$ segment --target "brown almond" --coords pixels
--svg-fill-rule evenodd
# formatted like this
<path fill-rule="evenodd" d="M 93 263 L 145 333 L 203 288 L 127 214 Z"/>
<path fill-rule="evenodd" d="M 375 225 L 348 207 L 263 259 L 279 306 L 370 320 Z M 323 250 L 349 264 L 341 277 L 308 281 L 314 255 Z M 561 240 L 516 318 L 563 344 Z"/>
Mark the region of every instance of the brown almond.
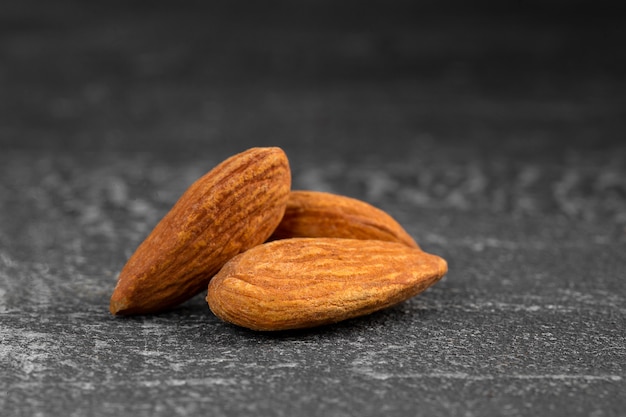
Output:
<path fill-rule="evenodd" d="M 423 291 L 440 279 L 447 271 L 446 261 L 441 258 L 396 242 L 331 238 L 292 238 L 263 244 L 237 256 L 228 262 L 209 283 L 207 301 L 212 312 L 223 320 L 249 329 L 269 331 L 314 327 L 368 314 L 401 302 Z"/>
<path fill-rule="evenodd" d="M 291 191 L 284 216 L 270 240 L 283 239 L 297 237 L 326 237 L 379 240 L 399 242 L 413 248 L 418 248 L 417 243 L 394 218 L 384 211 L 363 201 L 345 196 L 329 193 L 313 191 Z"/>
<path fill-rule="evenodd" d="M 291 176 L 287 157 L 281 148 L 253 148 L 225 160 L 190 186 L 129 259 L 119 275 L 118 282 L 110 301 L 110 313 L 121 315 L 158 312 L 174 306 L 205 290 L 211 277 L 230 259 L 237 254 L 262 243 L 269 237 L 283 216 L 291 185 Z"/>

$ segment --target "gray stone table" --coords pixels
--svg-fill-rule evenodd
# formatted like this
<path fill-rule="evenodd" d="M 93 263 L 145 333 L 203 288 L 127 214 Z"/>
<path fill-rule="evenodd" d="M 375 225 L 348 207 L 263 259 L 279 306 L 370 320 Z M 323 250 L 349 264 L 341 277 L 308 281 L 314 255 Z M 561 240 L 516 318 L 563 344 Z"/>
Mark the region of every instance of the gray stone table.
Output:
<path fill-rule="evenodd" d="M 542 2 L 530 10 L 490 9 L 481 1 L 471 9 L 458 0 L 441 3 L 375 2 L 225 3 L 108 2 L 107 6 L 67 1 L 4 2 L 0 7 L 0 415 L 5 416 L 503 416 L 617 416 L 626 414 L 626 72 L 622 41 L 626 25 L 617 13 L 575 2 L 563 10 L 558 2 Z M 251 146 L 282 146 L 291 160 L 294 188 L 337 192 L 367 201 L 390 212 L 426 250 L 449 260 L 448 276 L 422 294 L 388 310 L 323 328 L 279 333 L 256 333 L 224 323 L 210 313 L 202 294 L 168 313 L 130 318 L 111 317 L 107 306 L 118 274 L 128 257 L 191 182 L 227 157 Z"/>

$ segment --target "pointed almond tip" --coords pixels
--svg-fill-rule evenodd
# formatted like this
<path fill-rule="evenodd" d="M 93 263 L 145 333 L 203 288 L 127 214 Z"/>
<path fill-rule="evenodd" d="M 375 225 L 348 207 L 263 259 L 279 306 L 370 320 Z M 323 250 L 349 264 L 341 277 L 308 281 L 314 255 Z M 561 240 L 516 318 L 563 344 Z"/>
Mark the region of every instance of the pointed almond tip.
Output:
<path fill-rule="evenodd" d="M 445 275 L 448 271 L 448 261 L 440 257 L 438 258 L 442 260 L 440 261 L 441 265 L 441 271 L 442 275 Z"/>
<path fill-rule="evenodd" d="M 132 306 L 128 296 L 124 292 L 120 286 L 118 281 L 118 284 L 115 288 L 111 296 L 110 301 L 109 310 L 112 315 L 123 315 L 130 310 Z"/>
<path fill-rule="evenodd" d="M 443 258 L 442 257 L 438 257 L 439 259 L 439 276 L 442 277 L 447 274 L 448 270 L 448 265 L 447 261 Z"/>
<path fill-rule="evenodd" d="M 127 307 L 125 302 L 116 298 L 115 297 L 115 293 L 114 296 L 111 298 L 110 303 L 109 310 L 112 315 L 121 315 L 124 309 Z"/>

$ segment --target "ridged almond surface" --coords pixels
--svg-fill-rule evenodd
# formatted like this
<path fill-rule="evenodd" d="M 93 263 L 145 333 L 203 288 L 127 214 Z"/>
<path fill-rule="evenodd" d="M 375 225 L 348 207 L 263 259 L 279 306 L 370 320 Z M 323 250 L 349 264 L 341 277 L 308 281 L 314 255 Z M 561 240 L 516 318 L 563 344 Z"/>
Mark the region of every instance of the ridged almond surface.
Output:
<path fill-rule="evenodd" d="M 206 288 L 210 279 L 226 262 L 239 253 L 264 242 L 271 234 L 283 216 L 291 185 L 291 175 L 287 157 L 280 148 L 253 148 L 227 159 L 191 185 L 138 248 L 121 271 L 117 284 L 110 301 L 111 314 L 142 314 L 156 312 L 170 308 L 190 298 Z"/>
<path fill-rule="evenodd" d="M 401 302 L 423 291 L 441 278 L 447 271 L 447 262 L 441 258 L 396 242 L 331 238 L 293 238 L 269 242 L 251 249 L 231 259 L 209 283 L 207 301 L 211 310 L 222 320 L 250 329 L 269 331 L 314 327 L 368 314 Z"/>
<path fill-rule="evenodd" d="M 418 248 L 417 244 L 399 223 L 386 212 L 363 201 L 345 196 L 329 193 L 313 191 L 291 191 L 284 216 L 270 240 L 283 239 L 297 237 L 326 237 L 381 240 L 386 241 L 399 242 L 413 248 Z"/>

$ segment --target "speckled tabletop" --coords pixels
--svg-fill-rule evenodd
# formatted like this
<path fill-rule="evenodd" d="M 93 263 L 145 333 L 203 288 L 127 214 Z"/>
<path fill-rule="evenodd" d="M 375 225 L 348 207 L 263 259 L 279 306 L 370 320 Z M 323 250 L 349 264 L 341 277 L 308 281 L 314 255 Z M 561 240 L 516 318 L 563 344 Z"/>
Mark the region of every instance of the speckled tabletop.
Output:
<path fill-rule="evenodd" d="M 79 2 L 26 1 L 0 5 L 0 416 L 449 416 L 617 416 L 626 413 L 626 72 L 622 42 L 626 25 L 617 14 L 573 3 L 564 14 L 556 2 L 537 5 L 535 10 L 470 10 L 457 1 L 411 7 L 405 2 L 371 2 L 338 6 L 322 0 L 291 6 L 279 2 L 173 6 L 164 2 L 96 5 Z M 388 310 L 323 328 L 279 333 L 256 333 L 225 324 L 211 314 L 201 295 L 168 313 L 130 318 L 111 317 L 107 307 L 120 267 L 190 183 L 225 158 L 250 146 L 282 146 L 291 160 L 294 188 L 330 191 L 362 199 L 390 212 L 426 250 L 448 259 L 449 275 L 421 295 Z"/>

